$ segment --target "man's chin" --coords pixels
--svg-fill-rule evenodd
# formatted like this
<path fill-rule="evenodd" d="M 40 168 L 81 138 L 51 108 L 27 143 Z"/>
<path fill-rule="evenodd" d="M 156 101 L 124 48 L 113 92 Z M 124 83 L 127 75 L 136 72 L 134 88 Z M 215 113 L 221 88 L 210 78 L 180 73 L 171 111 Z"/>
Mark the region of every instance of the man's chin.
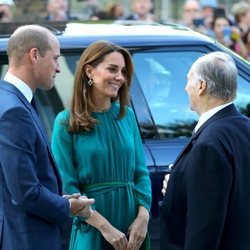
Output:
<path fill-rule="evenodd" d="M 53 88 L 54 87 L 54 83 L 51 84 L 47 86 L 41 86 L 38 88 L 46 91 L 47 91 Z"/>

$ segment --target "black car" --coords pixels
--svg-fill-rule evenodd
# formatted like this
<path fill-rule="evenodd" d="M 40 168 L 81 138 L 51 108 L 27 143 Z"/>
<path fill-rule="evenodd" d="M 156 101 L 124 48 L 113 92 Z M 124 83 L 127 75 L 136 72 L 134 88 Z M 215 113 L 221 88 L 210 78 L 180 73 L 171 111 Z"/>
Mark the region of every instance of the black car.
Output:
<path fill-rule="evenodd" d="M 147 165 L 149 170 L 152 183 L 153 199 L 152 204 L 150 226 L 150 233 L 152 249 L 158 249 L 159 243 L 159 204 L 162 199 L 161 188 L 165 174 L 170 171 L 169 166 L 176 158 L 189 138 L 198 119 L 197 115 L 189 110 L 188 98 L 185 92 L 186 76 L 193 62 L 202 55 L 213 51 L 225 51 L 234 57 L 238 70 L 238 92 L 235 104 L 242 113 L 250 117 L 250 64 L 210 38 L 178 25 L 144 25 L 100 24 L 77 24 L 69 23 L 64 31 L 57 34 L 61 47 L 61 56 L 59 60 L 61 72 L 57 77 L 54 88 L 47 92 L 40 90 L 36 93 L 40 116 L 46 128 L 49 137 L 51 137 L 54 119 L 57 113 L 69 105 L 75 69 L 80 56 L 83 51 L 88 45 L 97 40 L 110 40 L 128 49 L 132 56 L 135 68 L 131 92 L 131 105 L 135 113 L 143 142 Z M 0 38 L 0 75 L 2 79 L 8 68 L 6 49 L 8 38 Z M 66 250 L 68 242 L 68 235 L 66 235 L 64 245 Z"/>

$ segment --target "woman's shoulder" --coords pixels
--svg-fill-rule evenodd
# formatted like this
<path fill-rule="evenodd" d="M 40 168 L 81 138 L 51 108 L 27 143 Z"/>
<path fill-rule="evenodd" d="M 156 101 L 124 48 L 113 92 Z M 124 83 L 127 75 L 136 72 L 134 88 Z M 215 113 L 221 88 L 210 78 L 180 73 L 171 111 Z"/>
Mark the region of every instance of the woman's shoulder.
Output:
<path fill-rule="evenodd" d="M 69 109 L 66 109 L 58 113 L 55 120 L 58 122 L 64 122 L 62 123 L 68 122 L 70 117 L 70 113 Z"/>
<path fill-rule="evenodd" d="M 133 117 L 134 113 L 132 109 L 129 105 L 125 105 L 125 113 L 126 111 L 125 116 L 127 115 L 130 116 L 132 115 Z M 114 102 L 112 105 L 114 110 L 118 113 L 116 114 L 119 114 L 120 108 L 120 103 L 118 102 Z"/>

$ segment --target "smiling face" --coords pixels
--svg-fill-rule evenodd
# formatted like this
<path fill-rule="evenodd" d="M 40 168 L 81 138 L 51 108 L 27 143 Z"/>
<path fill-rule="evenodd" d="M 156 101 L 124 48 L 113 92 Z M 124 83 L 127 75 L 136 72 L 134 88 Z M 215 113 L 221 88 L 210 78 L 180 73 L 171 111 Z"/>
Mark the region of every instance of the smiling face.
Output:
<path fill-rule="evenodd" d="M 117 97 L 119 89 L 125 81 L 125 62 L 124 58 L 122 54 L 118 52 L 113 52 L 104 56 L 104 60 L 95 67 L 88 65 L 86 67 L 86 73 L 89 78 L 93 80 L 93 85 L 91 86 L 92 90 L 92 98 L 94 99 L 98 98 L 103 99 L 108 99 L 112 98 Z"/>

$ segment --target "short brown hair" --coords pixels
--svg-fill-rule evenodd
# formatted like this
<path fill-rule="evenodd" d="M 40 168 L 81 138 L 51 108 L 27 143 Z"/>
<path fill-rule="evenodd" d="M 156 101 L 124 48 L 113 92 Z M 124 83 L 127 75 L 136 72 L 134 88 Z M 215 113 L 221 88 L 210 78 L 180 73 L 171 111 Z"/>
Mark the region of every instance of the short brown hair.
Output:
<path fill-rule="evenodd" d="M 51 32 L 46 28 L 38 25 L 26 25 L 18 28 L 16 30 L 11 36 L 8 42 L 7 51 L 8 57 L 10 62 L 12 62 L 16 65 L 20 65 L 22 62 L 24 55 L 28 52 L 33 48 L 37 48 L 38 49 L 41 56 L 43 56 L 46 54 L 47 50 L 51 49 L 48 36 Z"/>

